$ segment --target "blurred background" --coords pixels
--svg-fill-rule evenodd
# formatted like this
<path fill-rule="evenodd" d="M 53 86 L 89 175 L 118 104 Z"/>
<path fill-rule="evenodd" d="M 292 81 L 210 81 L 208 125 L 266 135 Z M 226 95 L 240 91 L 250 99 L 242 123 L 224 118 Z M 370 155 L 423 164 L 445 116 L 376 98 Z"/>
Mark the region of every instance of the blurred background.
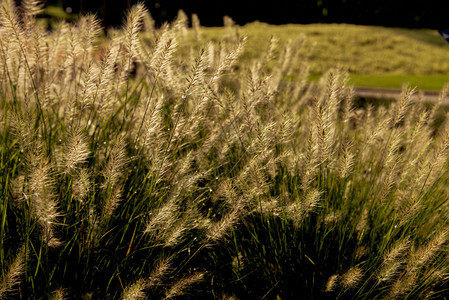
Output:
<path fill-rule="evenodd" d="M 342 23 L 412 28 L 427 28 L 436 29 L 449 27 L 449 1 L 433 1 L 394 0 L 277 0 L 266 2 L 254 0 L 233 0 L 221 1 L 199 0 L 153 0 L 144 2 L 157 24 L 174 19 L 179 9 L 183 10 L 190 16 L 193 12 L 198 15 L 203 26 L 223 26 L 223 15 L 229 15 L 237 24 L 242 25 L 256 20 L 273 24 L 297 23 L 301 24 L 316 23 Z M 105 26 L 117 26 L 121 24 L 127 9 L 138 1 L 132 0 L 109 1 L 105 0 L 48 0 L 46 14 L 56 17 L 69 19 L 81 12 L 95 12 L 103 21 Z M 20 5 L 20 0 L 15 1 Z"/>

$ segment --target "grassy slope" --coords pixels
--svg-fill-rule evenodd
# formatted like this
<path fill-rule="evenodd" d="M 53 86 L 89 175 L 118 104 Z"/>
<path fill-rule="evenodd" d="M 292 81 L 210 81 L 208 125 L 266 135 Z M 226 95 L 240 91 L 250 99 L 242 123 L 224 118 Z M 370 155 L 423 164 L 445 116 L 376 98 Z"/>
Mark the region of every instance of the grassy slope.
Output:
<path fill-rule="evenodd" d="M 317 77 L 312 74 L 321 74 L 331 67 L 338 66 L 348 69 L 352 75 L 352 83 L 361 86 L 396 87 L 400 88 L 405 82 L 422 89 L 439 90 L 449 79 L 449 47 L 435 30 L 424 29 L 416 30 L 396 28 L 388 28 L 373 26 L 365 26 L 342 24 L 320 24 L 300 25 L 296 24 L 280 25 L 272 25 L 256 22 L 245 25 L 239 29 L 240 35 L 248 35 L 247 58 L 255 57 L 260 50 L 261 46 L 265 47 L 270 36 L 274 35 L 284 42 L 290 39 L 295 39 L 298 35 L 305 34 L 308 43 L 313 49 L 310 57 L 312 78 Z M 203 39 L 221 40 L 227 33 L 225 28 L 202 28 Z"/>

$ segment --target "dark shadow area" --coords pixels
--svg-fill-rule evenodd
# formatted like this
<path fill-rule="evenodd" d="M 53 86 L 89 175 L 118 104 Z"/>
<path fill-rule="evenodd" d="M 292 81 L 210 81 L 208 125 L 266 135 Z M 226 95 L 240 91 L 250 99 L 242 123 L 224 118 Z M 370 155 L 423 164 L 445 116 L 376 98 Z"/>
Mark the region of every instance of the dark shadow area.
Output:
<path fill-rule="evenodd" d="M 194 13 L 198 15 L 203 26 L 223 26 L 223 16 L 228 15 L 240 25 L 258 20 L 272 24 L 298 23 L 302 24 L 315 23 L 345 23 L 365 25 L 376 25 L 392 27 L 445 29 L 449 27 L 449 20 L 447 16 L 449 9 L 449 2 L 423 1 L 416 2 L 401 0 L 396 1 L 378 0 L 307 0 L 297 1 L 283 0 L 264 2 L 254 0 L 238 1 L 234 0 L 224 1 L 189 0 L 161 0 L 147 1 L 127 0 L 117 1 L 95 0 L 47 0 L 45 4 L 59 6 L 68 12 L 74 13 L 87 12 L 96 12 L 106 26 L 116 26 L 120 25 L 125 15 L 126 10 L 132 5 L 138 2 L 144 2 L 158 25 L 175 18 L 179 9 L 184 10 L 189 16 Z M 17 4 L 22 1 L 16 0 Z"/>

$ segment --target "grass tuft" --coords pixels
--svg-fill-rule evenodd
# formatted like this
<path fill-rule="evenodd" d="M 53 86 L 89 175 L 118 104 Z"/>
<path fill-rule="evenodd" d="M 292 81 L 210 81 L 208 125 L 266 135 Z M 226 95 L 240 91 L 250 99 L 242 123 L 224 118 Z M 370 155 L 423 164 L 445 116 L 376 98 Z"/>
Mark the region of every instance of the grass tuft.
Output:
<path fill-rule="evenodd" d="M 373 105 L 357 105 L 347 67 L 322 69 L 320 79 L 310 83 L 310 73 L 315 71 L 312 30 L 287 41 L 284 36 L 267 38 L 257 44 L 257 53 L 251 53 L 255 38 L 240 35 L 256 25 L 241 28 L 225 16 L 225 33 L 219 43 L 208 36 L 213 29 L 201 27 L 197 15 L 189 28 L 187 15 L 180 11 L 175 21 L 157 28 L 142 3 L 129 10 L 124 26 L 103 35 L 97 19 L 89 14 L 72 23 L 59 22 L 50 32 L 34 20 L 41 7 L 40 2 L 28 0 L 19 10 L 12 1 L 2 1 L 0 13 L 0 228 L 0 298 L 144 299 L 148 298 L 229 299 L 321 299 L 325 298 L 356 299 L 445 297 L 448 289 L 448 186 L 449 124 L 444 109 L 447 85 L 434 106 L 412 96 L 416 90 L 405 86 L 400 100 Z M 383 35 L 363 38 L 370 45 Z"/>

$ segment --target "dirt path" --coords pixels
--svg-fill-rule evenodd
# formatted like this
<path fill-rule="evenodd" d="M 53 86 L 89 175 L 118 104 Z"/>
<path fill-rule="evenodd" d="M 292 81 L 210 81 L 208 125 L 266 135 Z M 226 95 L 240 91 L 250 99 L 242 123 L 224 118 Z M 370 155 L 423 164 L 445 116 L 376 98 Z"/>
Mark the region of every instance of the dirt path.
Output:
<path fill-rule="evenodd" d="M 354 87 L 355 95 L 359 97 L 370 98 L 394 99 L 398 99 L 401 93 L 401 89 L 380 88 L 358 87 Z M 417 91 L 412 97 L 413 100 L 417 101 L 421 95 L 425 102 L 437 102 L 440 92 L 438 91 Z M 447 97 L 444 102 L 449 103 L 449 99 Z"/>

